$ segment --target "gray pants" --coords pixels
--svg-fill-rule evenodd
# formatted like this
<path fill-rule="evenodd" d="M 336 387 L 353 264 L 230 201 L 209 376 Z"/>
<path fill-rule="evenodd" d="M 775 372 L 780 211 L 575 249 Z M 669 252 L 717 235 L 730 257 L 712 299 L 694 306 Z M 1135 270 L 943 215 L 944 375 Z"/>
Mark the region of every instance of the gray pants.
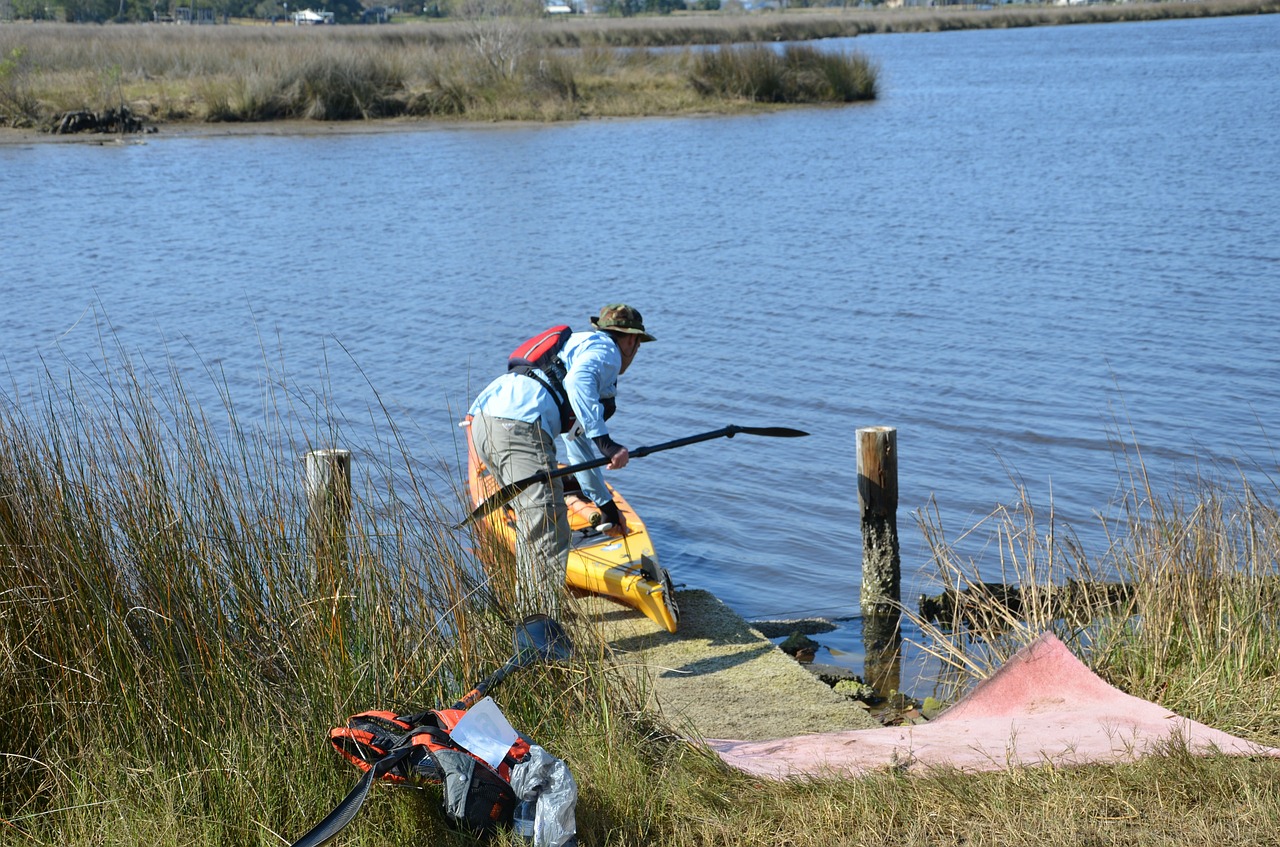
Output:
<path fill-rule="evenodd" d="M 561 477 L 549 483 L 539 482 L 526 488 L 512 503 L 516 516 L 516 612 L 522 616 L 539 612 L 558 616 L 562 603 L 570 535 Z M 556 442 L 539 424 L 494 417 L 481 413 L 474 416 L 471 425 L 472 442 L 478 454 L 502 486 L 557 466 Z"/>

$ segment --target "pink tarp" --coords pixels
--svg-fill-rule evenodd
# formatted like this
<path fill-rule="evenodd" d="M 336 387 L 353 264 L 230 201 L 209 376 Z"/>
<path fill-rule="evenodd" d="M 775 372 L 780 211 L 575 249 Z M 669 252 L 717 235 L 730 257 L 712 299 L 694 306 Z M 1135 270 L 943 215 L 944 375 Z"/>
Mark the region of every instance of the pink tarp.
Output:
<path fill-rule="evenodd" d="M 856 775 L 889 767 L 916 770 L 942 765 L 970 771 L 988 771 L 1044 763 L 1066 765 L 1132 760 L 1158 751 L 1172 741 L 1198 753 L 1280 756 L 1280 749 L 1255 744 L 1180 716 L 1150 702 L 1126 694 L 1107 684 L 1080 662 L 1060 640 L 1048 632 L 1013 656 L 996 674 L 978 684 L 968 695 L 930 722 L 918 725 L 817 734 L 763 741 L 713 739 L 706 742 L 731 766 L 764 777 L 836 774 Z"/>

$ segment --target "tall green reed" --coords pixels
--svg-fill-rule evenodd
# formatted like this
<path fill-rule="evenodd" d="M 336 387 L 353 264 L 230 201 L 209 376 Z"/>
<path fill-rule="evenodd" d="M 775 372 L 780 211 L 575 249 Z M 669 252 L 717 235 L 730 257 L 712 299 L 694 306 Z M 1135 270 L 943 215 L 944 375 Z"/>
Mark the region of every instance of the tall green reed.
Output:
<path fill-rule="evenodd" d="M 300 833 L 326 810 L 353 774 L 324 748 L 324 729 L 367 707 L 413 709 L 450 702 L 509 656 L 511 626 L 465 536 L 452 531 L 458 505 L 405 450 L 392 420 L 383 425 L 391 440 L 356 449 L 360 477 L 336 568 L 326 568 L 309 540 L 299 457 L 308 450 L 346 440 L 320 400 L 310 409 L 285 387 L 272 394 L 259 420 L 242 421 L 225 386 L 219 386 L 220 408 L 203 408 L 190 397 L 176 369 L 158 373 L 123 364 L 62 382 L 48 376 L 37 396 L 0 405 L 0 757 L 0 813 L 7 830 L 39 839 L 74 830 L 80 843 L 191 843 L 244 843 L 266 833 Z M 545 710 L 586 719 L 611 709 L 577 666 L 528 670 L 503 693 L 514 720 L 556 736 L 566 721 L 548 720 Z M 431 828 L 418 817 L 399 815 L 389 827 Z M 604 682 L 612 698 L 624 689 Z"/>

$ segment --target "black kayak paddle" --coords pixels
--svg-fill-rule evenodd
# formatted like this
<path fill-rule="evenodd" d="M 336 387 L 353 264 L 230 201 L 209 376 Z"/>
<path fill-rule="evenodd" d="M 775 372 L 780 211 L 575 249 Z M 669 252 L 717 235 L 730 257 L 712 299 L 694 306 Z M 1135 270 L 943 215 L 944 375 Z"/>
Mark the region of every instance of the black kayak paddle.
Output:
<path fill-rule="evenodd" d="M 604 456 L 578 464 L 545 470 L 505 485 L 473 509 L 469 516 L 454 528 L 465 527 L 508 503 L 529 486 L 539 482 L 549 482 L 555 478 L 606 465 L 610 460 Z M 653 453 L 685 446 L 722 437 L 731 438 L 738 434 L 744 434 L 769 437 L 797 437 L 808 436 L 807 432 L 784 427 L 749 427 L 730 425 L 720 429 L 649 446 L 639 447 L 628 452 L 631 458 L 640 458 Z"/>

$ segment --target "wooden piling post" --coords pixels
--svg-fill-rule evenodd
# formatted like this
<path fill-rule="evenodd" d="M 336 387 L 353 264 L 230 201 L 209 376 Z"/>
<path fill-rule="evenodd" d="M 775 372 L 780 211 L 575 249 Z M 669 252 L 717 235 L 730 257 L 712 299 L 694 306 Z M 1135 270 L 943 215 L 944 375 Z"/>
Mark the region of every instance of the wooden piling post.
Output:
<path fill-rule="evenodd" d="M 317 584 L 321 591 L 334 591 L 341 584 L 345 569 L 347 528 L 352 504 L 351 474 L 352 464 L 350 451 L 338 448 L 312 450 L 305 455 L 305 489 L 308 502 L 307 535 L 317 570 Z"/>
<path fill-rule="evenodd" d="M 860 605 L 864 615 L 898 615 L 901 588 L 899 543 L 896 521 L 898 486 L 896 428 L 883 426 L 857 429 L 857 453 L 858 487 L 863 548 Z"/>
<path fill-rule="evenodd" d="M 880 696 L 885 697 L 901 688 L 901 617 L 899 609 L 891 613 L 866 613 L 862 619 L 862 639 L 864 654 L 864 681 L 873 687 Z"/>
<path fill-rule="evenodd" d="M 857 429 L 857 453 L 858 483 L 863 549 L 860 603 L 863 614 L 864 678 L 884 697 L 900 685 L 901 610 L 899 605 L 901 588 L 899 544 L 896 521 L 898 486 L 896 428 L 878 426 Z"/>

